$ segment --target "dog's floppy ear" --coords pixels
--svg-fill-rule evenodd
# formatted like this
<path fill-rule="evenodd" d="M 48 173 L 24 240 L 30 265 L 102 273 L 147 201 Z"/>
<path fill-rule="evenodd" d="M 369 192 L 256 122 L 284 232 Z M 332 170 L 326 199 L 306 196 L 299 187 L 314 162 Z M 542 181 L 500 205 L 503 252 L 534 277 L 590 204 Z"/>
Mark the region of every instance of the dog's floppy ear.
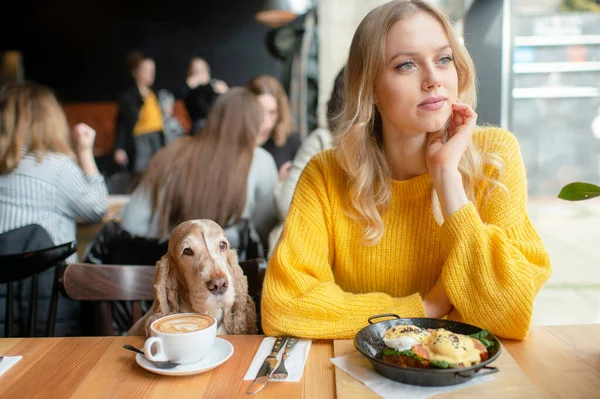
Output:
<path fill-rule="evenodd" d="M 231 324 L 226 320 L 224 320 L 226 328 L 229 334 L 257 334 L 256 317 L 256 309 L 254 301 L 248 294 L 248 284 L 247 279 L 238 263 L 238 258 L 236 252 L 229 250 L 227 257 L 228 265 L 233 281 L 236 295 L 234 303 L 232 307 L 232 316 Z"/>
<path fill-rule="evenodd" d="M 172 313 L 177 313 L 179 310 L 179 302 L 177 299 L 177 284 L 176 273 L 171 263 L 173 261 L 167 252 L 156 264 L 156 267 L 154 285 L 154 303 L 156 311 L 156 319 Z"/>
<path fill-rule="evenodd" d="M 168 252 L 156 263 L 154 285 L 154 302 L 152 308 L 146 315 L 145 328 L 147 337 L 151 335 L 150 325 L 157 319 L 179 311 L 179 306 L 177 299 L 177 284 L 175 274 L 170 264 L 171 260 Z"/>

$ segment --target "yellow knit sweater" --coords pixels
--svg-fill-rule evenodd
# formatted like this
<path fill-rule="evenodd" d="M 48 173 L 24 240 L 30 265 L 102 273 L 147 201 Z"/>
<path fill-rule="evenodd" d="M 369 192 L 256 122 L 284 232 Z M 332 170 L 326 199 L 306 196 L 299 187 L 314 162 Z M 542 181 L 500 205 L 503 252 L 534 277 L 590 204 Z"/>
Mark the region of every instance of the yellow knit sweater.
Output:
<path fill-rule="evenodd" d="M 267 335 L 291 335 L 310 338 L 351 338 L 366 325 L 369 316 L 393 312 L 403 317 L 425 317 L 422 300 L 441 275 L 450 300 L 465 322 L 487 329 L 501 337 L 524 339 L 530 329 L 534 298 L 551 273 L 549 257 L 527 214 L 527 194 L 525 170 L 517 141 L 512 134 L 497 128 L 484 128 L 475 130 L 474 140 L 479 148 L 498 154 L 505 161 L 499 181 L 509 190 L 498 188 L 486 195 L 491 183 L 481 181 L 475 188 L 475 204 L 471 202 L 453 214 L 440 227 L 433 218 L 431 201 L 432 182 L 428 173 L 406 181 L 392 181 L 392 199 L 390 208 L 382 214 L 385 226 L 383 238 L 374 247 L 362 244 L 363 230 L 359 222 L 348 216 L 348 191 L 345 172 L 338 165 L 333 150 L 327 150 L 315 156 L 306 167 L 297 185 L 281 237 L 267 268 L 262 299 L 262 326 Z M 485 166 L 485 176 L 498 178 L 495 168 Z"/>

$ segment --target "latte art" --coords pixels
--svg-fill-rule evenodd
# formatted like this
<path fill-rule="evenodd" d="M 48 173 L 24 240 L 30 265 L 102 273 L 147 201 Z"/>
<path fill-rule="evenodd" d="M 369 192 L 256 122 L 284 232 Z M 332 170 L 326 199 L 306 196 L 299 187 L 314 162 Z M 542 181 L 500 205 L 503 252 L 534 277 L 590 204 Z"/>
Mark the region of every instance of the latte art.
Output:
<path fill-rule="evenodd" d="M 212 317 L 203 315 L 174 315 L 160 319 L 154 324 L 154 328 L 159 331 L 165 333 L 185 334 L 202 330 L 208 328 L 214 323 L 214 319 Z"/>

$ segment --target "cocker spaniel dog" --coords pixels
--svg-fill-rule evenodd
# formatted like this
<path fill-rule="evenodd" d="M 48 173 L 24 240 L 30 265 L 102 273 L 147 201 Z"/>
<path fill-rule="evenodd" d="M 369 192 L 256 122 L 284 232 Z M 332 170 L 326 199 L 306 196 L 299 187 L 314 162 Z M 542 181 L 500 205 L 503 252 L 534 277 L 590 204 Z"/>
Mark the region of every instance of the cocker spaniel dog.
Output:
<path fill-rule="evenodd" d="M 158 318 L 172 314 L 189 312 L 209 314 L 218 321 L 218 334 L 257 334 L 255 303 L 248 294 L 248 286 L 247 279 L 238 263 L 237 253 L 230 247 L 223 230 L 218 224 L 208 219 L 185 221 L 174 229 L 169 240 L 168 251 L 156 264 L 154 287 L 155 295 L 153 306 L 146 315 L 136 322 L 129 331 L 129 335 L 150 335 L 150 325 Z"/>

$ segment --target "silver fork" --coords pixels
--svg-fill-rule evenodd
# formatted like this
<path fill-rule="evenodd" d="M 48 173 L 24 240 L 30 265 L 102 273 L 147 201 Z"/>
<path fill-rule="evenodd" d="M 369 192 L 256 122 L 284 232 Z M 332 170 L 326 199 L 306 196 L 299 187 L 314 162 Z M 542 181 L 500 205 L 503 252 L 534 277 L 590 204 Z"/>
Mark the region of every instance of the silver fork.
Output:
<path fill-rule="evenodd" d="M 281 380 L 288 378 L 288 372 L 285 366 L 285 361 L 289 356 L 291 352 L 297 343 L 299 338 L 288 338 L 286 345 L 280 364 L 271 376 L 272 379 L 276 379 Z"/>

